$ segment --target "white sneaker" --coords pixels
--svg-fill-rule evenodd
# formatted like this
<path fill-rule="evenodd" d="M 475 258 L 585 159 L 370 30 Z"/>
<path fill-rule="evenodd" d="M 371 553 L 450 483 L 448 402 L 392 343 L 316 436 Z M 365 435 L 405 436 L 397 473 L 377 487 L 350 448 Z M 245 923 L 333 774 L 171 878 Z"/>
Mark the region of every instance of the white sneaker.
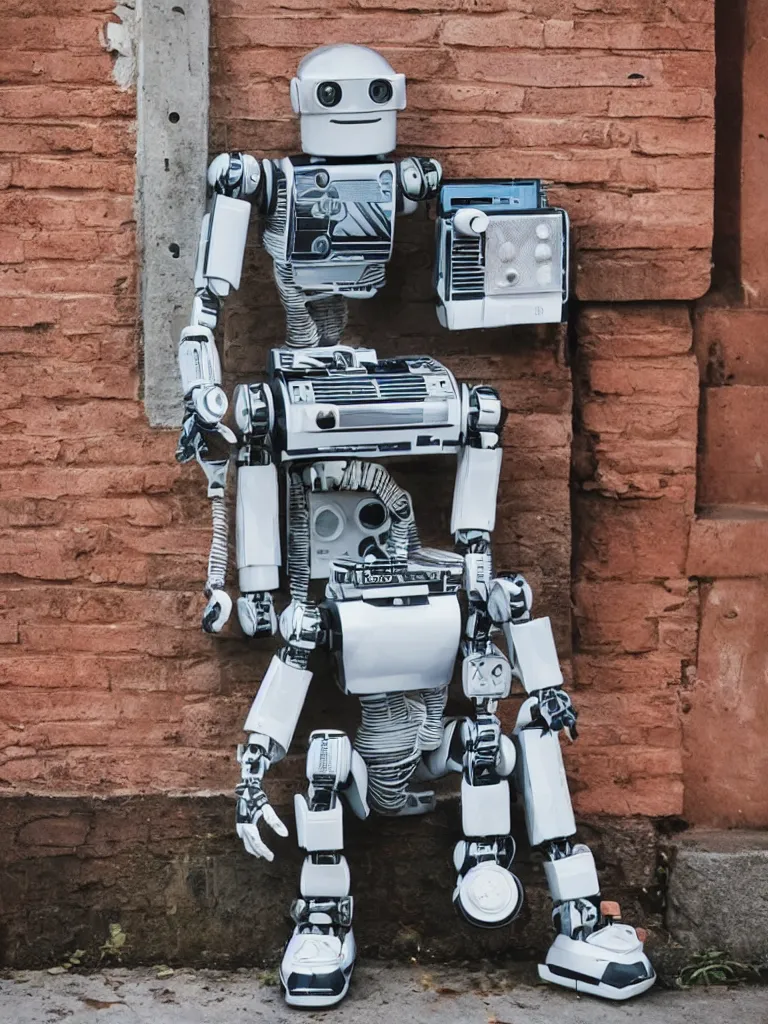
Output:
<path fill-rule="evenodd" d="M 539 977 L 543 980 L 584 993 L 614 1000 L 625 1000 L 648 990 L 657 979 L 654 970 L 643 950 L 643 943 L 632 926 L 610 923 L 594 931 L 585 939 L 577 939 L 561 934 L 556 937 L 547 954 L 545 963 L 538 966 Z"/>
<path fill-rule="evenodd" d="M 328 1007 L 340 1002 L 347 993 L 355 960 L 356 946 L 352 929 L 347 930 L 341 938 L 327 928 L 317 928 L 304 924 L 297 927 L 287 946 L 280 969 L 280 979 L 285 991 L 285 999 L 288 1005 L 302 1007 Z"/>

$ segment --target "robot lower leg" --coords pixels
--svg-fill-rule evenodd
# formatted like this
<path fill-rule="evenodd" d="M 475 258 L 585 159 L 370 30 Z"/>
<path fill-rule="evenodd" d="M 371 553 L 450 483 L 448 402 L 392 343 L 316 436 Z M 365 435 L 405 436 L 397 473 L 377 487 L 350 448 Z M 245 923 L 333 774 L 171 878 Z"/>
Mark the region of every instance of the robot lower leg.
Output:
<path fill-rule="evenodd" d="M 300 880 L 300 895 L 291 908 L 296 927 L 281 962 L 280 975 L 287 1003 L 294 1006 L 321 1007 L 334 1005 L 346 996 L 355 960 L 356 949 L 352 926 L 353 901 L 350 892 L 350 872 L 343 850 L 342 806 L 339 797 L 340 788 L 345 787 L 353 810 L 362 818 L 367 815 L 365 766 L 344 734 L 333 729 L 311 733 L 307 762 L 308 794 L 295 796 L 296 825 L 299 844 L 307 851 Z"/>
<path fill-rule="evenodd" d="M 493 712 L 481 707 L 476 719 L 456 719 L 446 721 L 441 746 L 426 757 L 422 777 L 438 778 L 450 771 L 460 771 L 462 775 L 461 791 L 462 825 L 465 839 L 459 841 L 454 850 L 454 862 L 458 875 L 453 901 L 457 908 L 470 923 L 486 928 L 501 927 L 511 922 L 520 912 L 523 902 L 523 886 L 511 870 L 516 846 L 510 832 L 510 786 L 508 778 L 515 765 L 514 745 L 501 731 L 499 720 Z"/>
<path fill-rule="evenodd" d="M 600 887 L 592 853 L 585 844 L 572 845 L 568 838 L 576 831 L 558 735 L 532 720 L 528 701 L 521 707 L 515 732 L 519 757 L 519 772 L 525 807 L 527 831 L 531 845 L 541 847 L 546 857 L 544 868 L 554 906 L 553 919 L 557 934 L 538 972 L 542 979 L 564 987 L 614 1000 L 623 1000 L 647 990 L 656 981 L 653 968 L 644 952 L 642 939 L 633 927 L 617 923 L 618 905 L 599 902 Z"/>

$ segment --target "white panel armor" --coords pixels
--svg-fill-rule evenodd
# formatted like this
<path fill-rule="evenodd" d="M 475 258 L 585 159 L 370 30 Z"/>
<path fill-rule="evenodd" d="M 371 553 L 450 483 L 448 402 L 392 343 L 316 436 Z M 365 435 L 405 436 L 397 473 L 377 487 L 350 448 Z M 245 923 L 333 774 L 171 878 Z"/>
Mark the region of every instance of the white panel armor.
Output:
<path fill-rule="evenodd" d="M 455 485 L 450 530 L 454 535 L 460 530 L 478 529 L 492 532 L 495 526 L 498 484 L 501 468 L 502 451 L 500 447 L 486 449 L 466 446 L 460 452 Z"/>
<path fill-rule="evenodd" d="M 231 289 L 239 288 L 247 234 L 251 211 L 250 202 L 218 194 L 214 196 L 210 213 L 209 230 L 202 274 L 207 287 L 219 298 L 225 298 Z"/>
<path fill-rule="evenodd" d="M 435 791 L 417 787 L 450 772 L 459 773 L 463 838 L 454 847 L 454 905 L 467 921 L 479 927 L 502 927 L 517 917 L 524 902 L 511 832 L 510 777 L 516 769 L 531 843 L 542 846 L 558 934 L 539 970 L 547 981 L 619 1000 L 652 986 L 655 977 L 635 930 L 616 923 L 613 904 L 601 904 L 593 857 L 586 847 L 570 843 L 575 828 L 559 737 L 576 738 L 576 714 L 565 691 L 548 618 L 531 619 L 532 591 L 522 576 L 495 574 L 491 542 L 500 476 L 502 407 L 498 394 L 486 385 L 459 385 L 450 370 L 428 354 L 388 357 L 343 343 L 348 299 L 373 297 L 383 287 L 395 240 L 395 217 L 437 199 L 435 271 L 439 321 L 451 329 L 559 321 L 567 301 L 568 221 L 564 211 L 549 207 L 540 181 L 443 182 L 438 160 L 412 155 L 395 161 L 397 111 L 405 108 L 405 81 L 380 54 L 361 46 L 322 47 L 304 58 L 291 85 L 291 101 L 300 118 L 303 154 L 265 160 L 240 152 L 218 155 L 208 167 L 212 201 L 201 228 L 192 316 L 178 347 L 186 410 L 176 458 L 198 461 L 207 478 L 214 525 L 202 628 L 222 631 L 233 607 L 225 588 L 228 558 L 227 471 L 233 452 L 237 462 L 238 623 L 248 637 L 283 636 L 243 725 L 249 741 L 238 749 L 236 830 L 248 854 L 272 860 L 267 828 L 280 840 L 288 833 L 263 788 L 269 768 L 289 751 L 312 676 L 310 661 L 317 646 L 331 651 L 341 686 L 360 700 L 360 724 L 353 741 L 337 730 L 315 730 L 309 740 L 306 795 L 295 796 L 296 837 L 306 853 L 280 976 L 289 1005 L 319 1008 L 336 1004 L 347 992 L 355 958 L 350 870 L 343 851 L 343 804 L 361 819 L 373 811 L 393 818 L 427 813 L 436 806 Z M 228 408 L 214 335 L 224 298 L 240 284 L 250 211 L 258 213 L 286 320 L 285 344 L 271 351 L 265 380 L 238 385 L 232 400 L 237 438 L 223 421 Z M 410 496 L 389 471 L 400 457 L 436 456 L 457 469 L 451 520 L 454 552 L 423 548 Z M 505 735 L 496 705 L 510 694 L 516 676 L 526 693 L 512 738 Z M 470 715 L 445 719 L 446 701 L 457 658 Z M 285 514 L 285 567 L 291 599 L 278 617 L 272 595 L 279 591 L 281 496 Z M 503 632 L 509 657 L 496 644 Z"/>
<path fill-rule="evenodd" d="M 455 596 L 431 598 L 422 592 L 424 602 L 414 606 L 390 604 L 381 605 L 362 600 L 340 601 L 333 604 L 343 645 L 341 652 L 342 683 L 347 693 L 374 693 L 444 688 L 451 679 L 461 632 L 461 617 L 459 604 Z M 372 600 L 387 600 L 387 589 L 383 588 L 377 593 L 374 589 Z"/>
<path fill-rule="evenodd" d="M 311 679 L 311 673 L 294 667 L 274 656 L 255 697 L 243 727 L 246 732 L 264 734 L 277 745 L 282 756 L 289 748 Z"/>
<path fill-rule="evenodd" d="M 245 593 L 278 589 L 279 583 L 278 568 L 281 564 L 279 525 L 279 501 L 277 468 L 272 464 L 258 466 L 241 466 L 238 471 L 237 488 L 237 564 L 240 590 Z"/>

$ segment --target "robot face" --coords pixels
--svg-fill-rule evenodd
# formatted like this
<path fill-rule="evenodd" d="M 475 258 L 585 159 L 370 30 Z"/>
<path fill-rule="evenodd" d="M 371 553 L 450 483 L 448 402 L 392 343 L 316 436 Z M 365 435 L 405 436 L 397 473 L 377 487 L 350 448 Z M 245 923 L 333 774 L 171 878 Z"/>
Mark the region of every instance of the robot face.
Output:
<path fill-rule="evenodd" d="M 291 81 L 291 98 L 294 111 L 300 115 L 302 149 L 309 155 L 332 157 L 354 157 L 373 156 L 388 153 L 396 147 L 396 111 L 405 108 L 405 76 L 396 73 L 382 56 L 366 47 L 343 44 L 316 49 L 301 61 L 296 77 Z"/>

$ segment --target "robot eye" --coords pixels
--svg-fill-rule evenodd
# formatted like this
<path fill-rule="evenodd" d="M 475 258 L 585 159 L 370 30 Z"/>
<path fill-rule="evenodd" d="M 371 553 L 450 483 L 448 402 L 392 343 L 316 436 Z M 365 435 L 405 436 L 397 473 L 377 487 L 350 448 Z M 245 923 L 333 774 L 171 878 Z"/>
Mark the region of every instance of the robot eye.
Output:
<path fill-rule="evenodd" d="M 338 105 L 342 97 L 342 90 L 340 85 L 336 82 L 328 81 L 318 85 L 316 92 L 319 103 L 325 107 L 332 107 Z"/>
<path fill-rule="evenodd" d="M 392 86 L 390 82 L 386 80 L 374 80 L 369 87 L 369 96 L 375 103 L 382 104 L 387 102 L 392 98 L 393 92 Z"/>

